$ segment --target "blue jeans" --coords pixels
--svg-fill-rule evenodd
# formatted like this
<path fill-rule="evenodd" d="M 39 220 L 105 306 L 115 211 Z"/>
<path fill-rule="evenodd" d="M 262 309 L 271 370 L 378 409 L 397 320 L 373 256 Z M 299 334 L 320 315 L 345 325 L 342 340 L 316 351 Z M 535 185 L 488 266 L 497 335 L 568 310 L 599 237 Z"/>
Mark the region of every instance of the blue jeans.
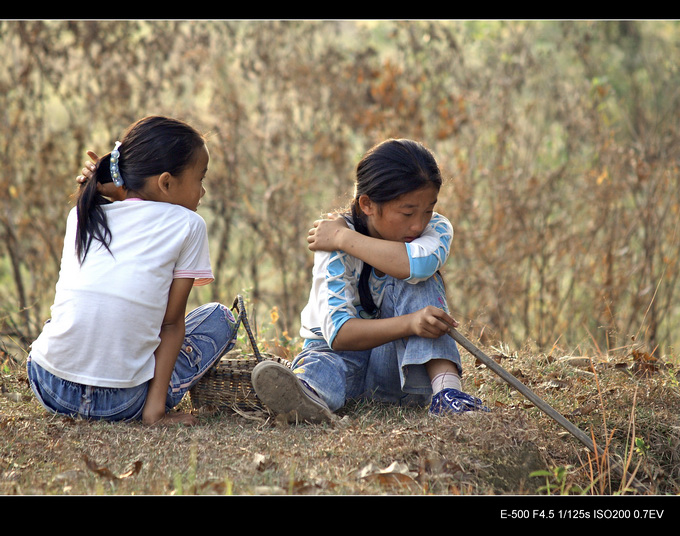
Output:
<path fill-rule="evenodd" d="M 405 405 L 412 404 L 429 404 L 432 393 L 430 379 L 424 364 L 433 359 L 446 359 L 452 361 L 462 374 L 461 360 L 455 341 L 450 337 L 446 335 L 436 339 L 413 336 L 388 343 L 372 349 L 363 351 L 333 351 L 324 340 L 307 340 L 302 352 L 293 360 L 292 371 L 322 397 L 332 411 L 339 409 L 350 399 L 372 398 L 377 400 Z M 380 311 L 381 318 L 389 318 L 404 315 L 432 305 L 448 311 L 444 286 L 440 274 L 415 285 L 389 277 Z"/>
<path fill-rule="evenodd" d="M 27 362 L 28 379 L 33 391 L 43 406 L 51 412 L 90 419 L 99 419 L 115 421 L 124 420 L 140 420 L 148 389 L 148 382 L 132 388 L 114 388 L 96 387 L 67 381 L 53 375 L 31 360 L 30 355 Z M 173 371 L 166 401 L 166 409 L 170 409 L 178 405 L 186 393 L 202 376 L 209 367 L 235 344 L 238 324 L 231 312 L 226 306 L 216 303 L 210 303 L 197 308 L 186 316 L 185 338 Z"/>

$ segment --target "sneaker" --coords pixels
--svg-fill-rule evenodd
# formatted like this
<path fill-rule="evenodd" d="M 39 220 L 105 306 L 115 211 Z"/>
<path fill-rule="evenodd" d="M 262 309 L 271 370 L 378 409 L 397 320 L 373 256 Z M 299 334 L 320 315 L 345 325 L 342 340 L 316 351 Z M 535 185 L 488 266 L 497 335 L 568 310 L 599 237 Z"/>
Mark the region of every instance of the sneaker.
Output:
<path fill-rule="evenodd" d="M 482 400 L 462 392 L 456 389 L 449 388 L 444 389 L 433 396 L 429 412 L 430 415 L 436 416 L 450 414 L 458 414 L 473 411 L 483 411 L 488 412 L 491 410 L 483 404 Z"/>
<path fill-rule="evenodd" d="M 255 393 L 263 404 L 275 414 L 286 416 L 289 422 L 305 422 L 315 423 L 331 421 L 334 417 L 327 404 L 305 383 L 296 376 L 290 368 L 275 361 L 262 361 L 255 366 L 252 372 L 251 377 Z"/>

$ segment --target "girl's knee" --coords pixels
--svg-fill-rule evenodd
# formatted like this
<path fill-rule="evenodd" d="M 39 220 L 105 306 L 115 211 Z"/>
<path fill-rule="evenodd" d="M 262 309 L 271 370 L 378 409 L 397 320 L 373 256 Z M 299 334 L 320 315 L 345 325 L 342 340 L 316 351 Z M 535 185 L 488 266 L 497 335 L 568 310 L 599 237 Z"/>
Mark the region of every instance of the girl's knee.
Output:
<path fill-rule="evenodd" d="M 206 323 L 210 324 L 225 325 L 233 331 L 237 330 L 238 322 L 231 310 L 226 306 L 218 302 L 211 302 L 200 306 L 189 313 L 186 317 L 186 329 L 187 333 L 191 333 Z"/>
<path fill-rule="evenodd" d="M 384 296 L 382 312 L 387 316 L 397 316 L 421 309 L 429 305 L 437 307 L 447 312 L 449 311 L 444 285 L 440 275 L 436 274 L 426 280 L 414 284 L 404 280 L 394 280 L 393 284 L 388 287 Z"/>
<path fill-rule="evenodd" d="M 185 329 L 185 342 L 184 346 L 191 349 L 188 354 L 197 351 L 204 355 L 221 354 L 230 349 L 235 343 L 240 322 L 234 316 L 230 309 L 221 303 L 214 302 L 202 305 L 187 315 Z M 188 355 L 189 359 L 199 362 L 205 358 L 204 356 L 194 356 Z"/>

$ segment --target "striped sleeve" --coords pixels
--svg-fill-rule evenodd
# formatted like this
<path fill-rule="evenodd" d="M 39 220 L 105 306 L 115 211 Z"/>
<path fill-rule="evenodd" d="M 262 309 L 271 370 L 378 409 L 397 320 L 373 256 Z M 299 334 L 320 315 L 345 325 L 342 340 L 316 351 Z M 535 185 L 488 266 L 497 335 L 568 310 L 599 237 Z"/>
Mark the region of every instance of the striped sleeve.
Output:
<path fill-rule="evenodd" d="M 321 302 L 321 328 L 325 339 L 331 348 L 339 330 L 348 320 L 357 316 L 357 311 L 354 304 L 357 299 L 357 279 L 356 272 L 350 264 L 354 258 L 341 251 L 334 251 L 329 256 L 327 264 L 324 285 L 326 290 L 319 295 Z"/>
<path fill-rule="evenodd" d="M 211 267 L 207 229 L 205 222 L 198 214 L 191 212 L 188 220 L 189 230 L 186 235 L 185 243 L 180 256 L 175 266 L 173 274 L 173 278 L 194 278 L 194 286 L 202 286 L 210 283 L 215 279 Z"/>
<path fill-rule="evenodd" d="M 453 235 L 453 229 L 448 219 L 439 214 L 435 213 L 422 235 L 406 245 L 410 266 L 410 275 L 407 281 L 414 284 L 427 279 L 436 273 L 445 263 L 448 258 Z"/>

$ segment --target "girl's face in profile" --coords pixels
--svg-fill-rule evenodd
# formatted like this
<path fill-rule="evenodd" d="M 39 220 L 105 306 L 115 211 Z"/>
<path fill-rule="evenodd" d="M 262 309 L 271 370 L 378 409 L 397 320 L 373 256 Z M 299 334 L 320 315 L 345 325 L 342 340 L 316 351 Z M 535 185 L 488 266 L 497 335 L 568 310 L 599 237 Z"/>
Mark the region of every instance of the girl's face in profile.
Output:
<path fill-rule="evenodd" d="M 201 199 L 206 192 L 203 186 L 203 180 L 207 172 L 209 160 L 209 153 L 205 144 L 199 151 L 192 165 L 186 168 L 178 178 L 179 182 L 179 188 L 174 191 L 174 203 L 181 205 L 193 211 L 196 211 Z"/>
<path fill-rule="evenodd" d="M 380 206 L 374 203 L 366 196 L 362 196 L 359 201 L 362 209 L 367 218 L 367 223 L 370 236 L 391 241 L 410 242 L 421 235 L 430 221 L 438 198 L 438 188 L 433 185 L 429 185 L 405 194 L 391 201 L 384 203 Z"/>

